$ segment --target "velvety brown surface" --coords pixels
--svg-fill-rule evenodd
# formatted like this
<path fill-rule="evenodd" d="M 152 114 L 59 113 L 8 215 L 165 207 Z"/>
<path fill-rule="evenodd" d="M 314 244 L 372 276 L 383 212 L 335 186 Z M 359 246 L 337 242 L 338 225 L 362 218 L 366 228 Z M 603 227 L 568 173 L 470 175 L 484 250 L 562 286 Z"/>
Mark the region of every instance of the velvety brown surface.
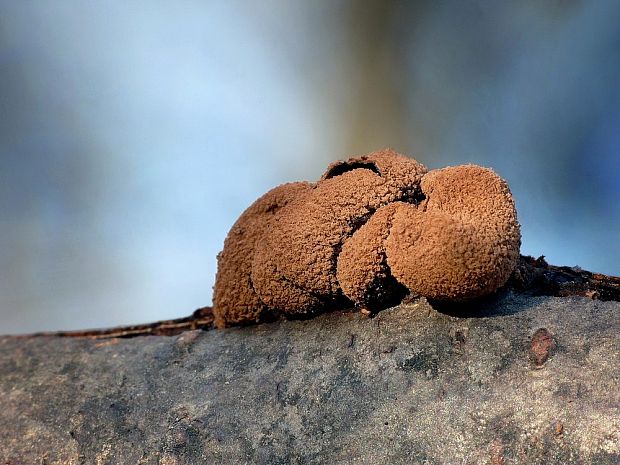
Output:
<path fill-rule="evenodd" d="M 269 231 L 257 244 L 252 273 L 255 288 L 265 303 L 270 307 L 289 314 L 302 314 L 312 311 L 338 297 L 339 285 L 336 275 L 337 258 L 344 241 L 380 207 L 398 200 L 412 197 L 419 189 L 418 184 L 426 169 L 416 161 L 388 150 L 331 165 L 324 176 L 312 189 L 300 195 L 280 210 L 274 218 Z"/>
<path fill-rule="evenodd" d="M 373 308 L 382 306 L 391 301 L 393 296 L 402 297 L 404 287 L 398 284 L 392 275 L 387 263 L 386 248 L 386 242 L 391 230 L 393 217 L 396 211 L 401 208 L 406 208 L 407 204 L 400 202 L 396 202 L 381 208 L 360 228 L 345 242 L 338 258 L 337 277 L 342 290 L 346 296 L 359 306 Z"/>
<path fill-rule="evenodd" d="M 506 183 L 491 170 L 471 165 L 428 171 L 423 165 L 391 150 L 383 150 L 366 156 L 332 164 L 316 184 L 296 183 L 281 186 L 269 192 L 245 211 L 231 230 L 219 258 L 214 300 L 214 311 L 218 327 L 255 322 L 274 314 L 301 315 L 319 311 L 328 304 L 342 301 L 344 295 L 358 306 L 380 307 L 397 302 L 408 290 L 434 299 L 461 300 L 488 294 L 504 284 L 515 266 L 519 256 L 520 236 L 514 203 Z"/>
<path fill-rule="evenodd" d="M 444 300 L 459 300 L 477 297 L 490 293 L 505 284 L 518 261 L 520 244 L 520 231 L 513 200 L 507 184 L 491 170 L 473 165 L 466 165 L 433 170 L 422 178 L 422 189 L 427 199 L 417 208 L 409 206 L 398 209 L 394 216 L 392 229 L 387 242 L 388 263 L 395 277 L 413 292 L 432 298 Z"/>
<path fill-rule="evenodd" d="M 255 244 L 262 237 L 264 232 L 269 231 L 269 222 L 280 208 L 303 192 L 310 190 L 312 185 L 308 183 L 299 182 L 281 185 L 271 190 L 258 199 L 240 216 L 231 229 L 225 241 L 223 250 L 218 256 L 218 269 L 213 299 L 214 303 L 216 320 L 218 326 L 259 321 L 262 314 L 267 308 L 254 290 L 251 277 L 251 273 Z"/>

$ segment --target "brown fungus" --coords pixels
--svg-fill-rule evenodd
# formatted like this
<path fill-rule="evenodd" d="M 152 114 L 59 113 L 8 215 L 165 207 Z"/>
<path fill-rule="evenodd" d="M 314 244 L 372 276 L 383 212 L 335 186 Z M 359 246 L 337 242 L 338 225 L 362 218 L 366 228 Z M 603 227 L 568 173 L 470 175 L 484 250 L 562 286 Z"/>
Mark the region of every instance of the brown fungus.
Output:
<path fill-rule="evenodd" d="M 308 183 L 299 182 L 281 185 L 269 191 L 258 199 L 242 213 L 229 232 L 222 251 L 218 256 L 218 268 L 213 299 L 216 326 L 221 327 L 231 325 L 258 322 L 268 309 L 255 291 L 252 283 L 251 272 L 255 246 L 264 234 L 269 232 L 269 223 L 279 209 L 301 193 L 310 190 L 312 185 Z"/>
<path fill-rule="evenodd" d="M 332 164 L 314 188 L 298 196 L 280 210 L 274 218 L 269 231 L 257 244 L 252 271 L 253 285 L 267 306 L 287 314 L 303 314 L 315 311 L 340 297 L 340 287 L 336 276 L 337 258 L 346 239 L 372 216 L 376 210 L 395 201 L 413 198 L 418 194 L 420 181 L 426 169 L 416 161 L 388 149 L 366 156 Z"/>
<path fill-rule="evenodd" d="M 332 164 L 317 184 L 295 183 L 281 186 L 267 193 L 246 210 L 232 228 L 219 257 L 214 299 L 215 322 L 219 327 L 259 321 L 274 312 L 297 315 L 315 312 L 345 296 L 361 307 L 382 307 L 398 301 L 408 290 L 431 298 L 455 300 L 472 298 L 492 292 L 505 283 L 518 258 L 520 237 L 514 204 L 506 183 L 490 170 L 474 166 L 463 166 L 427 172 L 424 166 L 391 150 L 383 150 L 366 156 Z"/>
<path fill-rule="evenodd" d="M 391 303 L 397 303 L 407 293 L 406 288 L 395 280 L 387 263 L 386 242 L 391 229 L 393 216 L 398 209 L 405 208 L 408 204 L 397 202 L 387 205 L 376 211 L 374 215 L 345 242 L 339 255 L 337 267 L 337 278 L 343 293 L 357 305 L 364 308 L 373 309 L 387 306 Z"/>
<path fill-rule="evenodd" d="M 411 291 L 437 300 L 465 300 L 488 294 L 505 284 L 516 265 L 519 257 L 520 231 L 513 200 L 507 184 L 491 170 L 473 165 L 466 165 L 433 170 L 423 177 L 421 187 L 426 198 L 418 208 L 406 206 L 396 211 L 386 246 L 388 263 L 394 276 Z"/>

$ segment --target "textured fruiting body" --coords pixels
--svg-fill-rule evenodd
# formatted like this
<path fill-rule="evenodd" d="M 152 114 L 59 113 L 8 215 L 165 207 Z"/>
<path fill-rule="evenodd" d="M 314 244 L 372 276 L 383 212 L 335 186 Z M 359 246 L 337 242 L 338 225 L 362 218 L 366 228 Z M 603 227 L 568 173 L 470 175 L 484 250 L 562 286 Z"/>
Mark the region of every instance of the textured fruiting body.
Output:
<path fill-rule="evenodd" d="M 395 213 L 401 209 L 405 209 L 410 206 L 402 202 L 396 202 L 381 208 L 345 242 L 338 258 L 337 277 L 344 294 L 357 305 L 363 307 L 379 307 L 392 303 L 407 294 L 408 290 L 393 277 L 387 261 L 386 243 L 391 231 Z M 411 208 L 416 209 L 412 204 Z"/>
<path fill-rule="evenodd" d="M 507 281 L 519 258 L 520 234 L 514 203 L 507 184 L 491 170 L 473 165 L 465 165 L 430 171 L 422 178 L 421 188 L 426 198 L 418 208 L 409 207 L 399 209 L 395 214 L 387 245 L 388 262 L 395 277 L 412 291 L 430 298 L 445 300 L 460 300 L 473 298 L 493 292 Z"/>
<path fill-rule="evenodd" d="M 268 306 L 288 314 L 301 314 L 313 311 L 339 297 L 340 289 L 337 277 L 337 260 L 344 242 L 381 207 L 399 200 L 414 198 L 419 189 L 419 183 L 426 169 L 416 161 L 387 150 L 331 165 L 320 181 L 311 189 L 299 195 L 280 210 L 274 218 L 269 230 L 257 244 L 252 271 L 253 286 Z"/>
<path fill-rule="evenodd" d="M 256 243 L 266 234 L 270 232 L 269 224 L 279 209 L 303 192 L 311 189 L 311 184 L 300 182 L 281 185 L 271 190 L 262 196 L 246 209 L 232 227 L 225 241 L 223 250 L 218 256 L 218 269 L 213 299 L 215 309 L 216 325 L 221 326 L 253 322 L 258 322 L 268 308 L 255 291 L 252 281 L 251 273 Z"/>
<path fill-rule="evenodd" d="M 218 326 L 256 322 L 271 314 L 299 315 L 317 311 L 346 297 L 360 307 L 380 307 L 395 303 L 409 291 L 435 299 L 458 300 L 474 298 L 494 291 L 505 283 L 519 258 L 520 235 L 514 203 L 506 183 L 491 170 L 471 165 L 429 171 L 416 161 L 389 150 L 383 150 L 366 156 L 332 164 L 318 183 L 293 183 L 280 186 L 267 193 L 246 210 L 232 228 L 219 257 L 214 297 L 214 309 Z"/>

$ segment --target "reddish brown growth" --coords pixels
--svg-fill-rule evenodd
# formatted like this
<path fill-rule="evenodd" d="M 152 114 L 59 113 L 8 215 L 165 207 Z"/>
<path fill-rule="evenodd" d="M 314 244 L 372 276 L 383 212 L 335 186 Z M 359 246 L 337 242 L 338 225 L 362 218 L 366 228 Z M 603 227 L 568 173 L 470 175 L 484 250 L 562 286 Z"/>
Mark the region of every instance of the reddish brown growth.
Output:
<path fill-rule="evenodd" d="M 514 204 L 506 183 L 489 169 L 470 165 L 430 171 L 414 160 L 387 149 L 366 156 L 332 164 L 317 184 L 296 183 L 280 186 L 267 193 L 246 210 L 233 227 L 219 256 L 214 298 L 216 323 L 219 327 L 256 322 L 277 313 L 297 315 L 319 311 L 329 304 L 348 300 L 363 308 L 377 308 L 395 303 L 409 291 L 437 299 L 468 299 L 490 293 L 505 283 L 519 258 L 520 235 Z"/>
<path fill-rule="evenodd" d="M 540 328 L 533 334 L 530 347 L 530 358 L 536 367 L 541 367 L 546 362 L 548 358 L 556 349 L 556 343 L 550 332 L 545 328 Z"/>

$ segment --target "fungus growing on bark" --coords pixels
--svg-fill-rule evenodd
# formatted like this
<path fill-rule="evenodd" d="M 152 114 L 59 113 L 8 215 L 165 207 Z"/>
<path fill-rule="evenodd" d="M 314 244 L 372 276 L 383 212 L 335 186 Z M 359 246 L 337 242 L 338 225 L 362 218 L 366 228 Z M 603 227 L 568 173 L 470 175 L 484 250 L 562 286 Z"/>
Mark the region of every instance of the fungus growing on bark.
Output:
<path fill-rule="evenodd" d="M 272 314 L 301 315 L 319 311 L 346 298 L 362 307 L 378 308 L 395 303 L 409 291 L 435 299 L 458 300 L 474 298 L 494 291 L 505 283 L 515 266 L 519 255 L 520 235 L 513 201 L 506 183 L 491 170 L 471 165 L 428 171 L 424 166 L 391 150 L 383 150 L 366 156 L 332 164 L 316 184 L 296 183 L 282 185 L 267 193 L 246 210 L 232 228 L 219 257 L 214 297 L 215 324 L 222 326 L 256 322 Z"/>
<path fill-rule="evenodd" d="M 346 239 L 381 207 L 395 201 L 415 198 L 419 190 L 419 183 L 426 169 L 416 161 L 386 149 L 363 157 L 332 164 L 314 188 L 302 193 L 292 200 L 275 215 L 267 233 L 257 242 L 252 270 L 253 286 L 267 306 L 287 314 L 302 314 L 317 311 L 341 297 L 340 287 L 336 276 L 337 258 Z"/>
<path fill-rule="evenodd" d="M 215 318 L 216 325 L 220 327 L 230 325 L 260 321 L 267 308 L 254 289 L 251 274 L 255 245 L 265 233 L 269 234 L 269 223 L 279 209 L 303 192 L 311 189 L 312 184 L 303 182 L 296 182 L 281 185 L 269 191 L 254 202 L 250 207 L 246 209 L 234 224 L 229 232 L 224 244 L 224 248 L 218 256 L 218 268 L 214 290 Z"/>

